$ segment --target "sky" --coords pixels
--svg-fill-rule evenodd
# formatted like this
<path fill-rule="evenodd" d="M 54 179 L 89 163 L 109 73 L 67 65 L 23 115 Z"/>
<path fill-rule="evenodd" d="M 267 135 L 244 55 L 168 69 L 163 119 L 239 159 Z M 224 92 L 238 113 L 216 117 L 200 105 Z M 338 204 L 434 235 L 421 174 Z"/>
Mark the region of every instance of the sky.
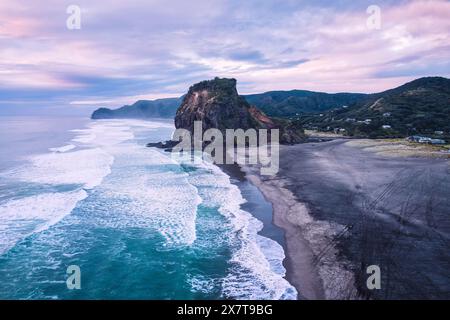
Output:
<path fill-rule="evenodd" d="M 232 77 L 238 79 L 238 89 L 241 94 L 257 93 L 273 90 L 301 89 L 330 92 L 379 92 L 423 76 L 450 76 L 450 1 L 439 0 L 391 1 L 257 0 L 163 0 L 101 0 L 1 0 L 0 5 L 0 110 L 59 108 L 83 110 L 99 106 L 117 107 L 137 100 L 181 96 L 195 82 L 216 77 Z M 80 29 L 67 28 L 67 20 L 74 17 L 66 10 L 71 4 L 80 8 Z M 372 4 L 379 8 L 379 20 L 369 8 Z"/>

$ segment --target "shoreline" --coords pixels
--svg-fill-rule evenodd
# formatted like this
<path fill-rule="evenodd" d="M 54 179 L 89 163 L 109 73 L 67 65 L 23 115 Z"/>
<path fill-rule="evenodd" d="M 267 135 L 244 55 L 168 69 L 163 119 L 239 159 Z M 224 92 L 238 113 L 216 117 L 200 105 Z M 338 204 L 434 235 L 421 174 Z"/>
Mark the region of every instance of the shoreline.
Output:
<path fill-rule="evenodd" d="M 230 182 L 238 187 L 242 196 L 247 201 L 240 207 L 245 211 L 249 212 L 256 218 L 263 223 L 263 229 L 258 234 L 275 241 L 286 250 L 286 244 L 284 234 L 284 229 L 273 224 L 273 206 L 271 202 L 267 200 L 261 190 L 256 186 L 247 178 L 245 173 L 239 165 L 235 164 L 233 165 L 217 165 L 221 170 L 230 177 Z"/>
<path fill-rule="evenodd" d="M 297 286 L 293 284 L 291 274 L 292 274 L 290 266 L 287 263 L 287 246 L 285 234 L 285 230 L 274 223 L 273 206 L 272 202 L 267 199 L 261 189 L 251 181 L 248 178 L 242 167 L 235 163 L 231 165 L 217 165 L 221 171 L 230 177 L 230 182 L 236 186 L 237 186 L 242 196 L 246 202 L 241 205 L 241 209 L 247 211 L 255 218 L 263 223 L 263 228 L 258 233 L 259 235 L 277 242 L 283 249 L 285 258 L 283 260 L 282 264 L 286 271 L 284 278 L 297 290 L 297 300 L 299 300 L 303 297 Z"/>
<path fill-rule="evenodd" d="M 334 236 L 344 228 L 327 223 L 313 220 L 310 215 L 306 205 L 298 201 L 289 189 L 285 188 L 283 179 L 279 178 L 271 179 L 263 179 L 259 173 L 259 167 L 235 164 L 233 165 L 220 165 L 219 167 L 225 174 L 229 175 L 233 183 L 238 187 L 246 201 L 255 202 L 254 194 L 250 195 L 243 190 L 243 183 L 247 182 L 256 189 L 262 196 L 264 201 L 270 204 L 270 219 L 261 218 L 261 212 L 255 212 L 255 207 L 242 208 L 264 223 L 264 227 L 259 234 L 278 242 L 284 249 L 285 257 L 283 264 L 286 270 L 285 279 L 298 291 L 297 300 L 315 300 L 353 298 L 359 297 L 355 288 L 348 284 L 353 282 L 353 274 L 347 270 L 344 262 L 338 260 L 338 250 L 330 245 Z M 318 262 L 314 258 L 327 248 L 327 255 Z M 273 237 L 274 229 L 278 236 Z"/>
<path fill-rule="evenodd" d="M 316 221 L 310 216 L 307 205 L 299 201 L 295 196 L 285 185 L 287 179 L 278 177 L 264 178 L 259 174 L 260 170 L 259 166 L 241 165 L 236 163 L 232 165 L 217 165 L 221 170 L 230 177 L 231 182 L 238 187 L 243 197 L 247 202 L 243 208 L 263 223 L 264 228 L 258 233 L 277 242 L 283 247 L 285 258 L 282 263 L 286 270 L 285 279 L 298 291 L 297 300 L 353 299 L 358 299 L 359 295 L 355 287 L 349 284 L 354 282 L 353 274 L 347 270 L 347 261 L 338 260 L 339 251 L 332 244 L 335 236 L 343 231 L 344 227 L 326 222 Z M 246 182 L 255 188 L 262 196 L 263 200 L 270 205 L 270 219 L 267 219 L 267 213 L 255 212 L 254 202 L 255 195 L 246 193 L 243 186 Z M 316 261 L 316 257 L 326 251 L 327 255 Z M 249 201 L 251 206 L 245 208 Z"/>
<path fill-rule="evenodd" d="M 450 178 L 447 166 L 449 160 L 431 158 L 391 157 L 353 146 L 348 140 L 337 139 L 329 141 L 309 143 L 280 147 L 280 169 L 275 176 L 262 176 L 258 165 L 218 165 L 219 169 L 230 177 L 231 182 L 239 188 L 244 199 L 248 199 L 242 189 L 243 180 L 254 186 L 264 198 L 258 201 L 271 203 L 270 218 L 261 219 L 259 210 L 242 208 L 263 223 L 264 227 L 258 234 L 276 241 L 284 248 L 285 279 L 298 291 L 297 299 L 408 299 L 428 296 L 447 297 L 446 290 L 448 283 L 442 280 L 449 274 L 445 264 L 439 264 L 446 249 L 448 224 L 447 219 L 449 200 Z M 381 266 L 382 290 L 369 290 L 366 285 L 367 275 L 366 268 L 371 265 Z M 266 232 L 281 227 L 282 239 L 271 237 Z M 431 265 L 424 261 L 434 261 Z M 420 269 L 420 277 L 416 276 Z"/>
<path fill-rule="evenodd" d="M 266 200 L 272 203 L 273 209 L 273 224 L 284 230 L 286 246 L 285 255 L 286 278 L 298 291 L 298 299 L 316 300 L 333 299 L 359 299 L 359 294 L 353 285 L 354 277 L 347 267 L 348 261 L 342 261 L 338 251 L 333 242 L 334 238 L 346 228 L 327 222 L 314 220 L 311 216 L 307 205 L 299 201 L 291 191 L 285 186 L 287 179 L 278 177 L 272 178 L 263 178 L 259 173 L 259 168 L 245 165 L 240 167 L 248 180 L 260 190 Z M 315 258 L 321 256 L 320 261 Z"/>
<path fill-rule="evenodd" d="M 313 254 L 306 241 L 299 230 L 289 222 L 286 214 L 292 207 L 296 205 L 288 196 L 285 189 L 280 187 L 277 188 L 268 181 L 263 181 L 257 173 L 253 172 L 252 168 L 245 166 L 239 166 L 245 174 L 246 179 L 260 190 L 266 200 L 272 204 L 272 224 L 276 225 L 284 230 L 285 246 L 285 258 L 284 263 L 286 270 L 286 279 L 298 290 L 298 299 L 324 299 L 325 295 L 323 291 L 322 281 L 317 273 L 312 267 Z M 306 208 L 299 208 L 301 210 L 306 210 Z"/>
<path fill-rule="evenodd" d="M 258 166 L 246 165 L 241 166 L 247 177 L 273 205 L 274 223 L 285 230 L 287 247 L 286 254 L 287 278 L 305 299 L 412 299 L 432 296 L 438 298 L 448 297 L 448 270 L 448 229 L 448 216 L 450 181 L 449 161 L 444 159 L 400 157 L 389 157 L 358 148 L 341 139 L 331 141 L 280 147 L 280 171 L 274 176 L 262 176 Z M 366 267 L 377 264 L 381 269 L 381 290 L 369 290 L 366 285 L 367 275 Z"/>

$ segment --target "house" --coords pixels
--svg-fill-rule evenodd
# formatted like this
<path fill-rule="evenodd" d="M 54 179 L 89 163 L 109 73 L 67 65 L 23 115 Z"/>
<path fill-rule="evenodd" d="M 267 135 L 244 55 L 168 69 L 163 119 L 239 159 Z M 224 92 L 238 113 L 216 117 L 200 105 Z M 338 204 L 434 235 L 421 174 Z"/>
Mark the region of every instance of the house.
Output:
<path fill-rule="evenodd" d="M 420 137 L 418 141 L 420 143 L 431 143 L 431 138 L 425 137 Z"/>
<path fill-rule="evenodd" d="M 435 131 L 434 134 L 439 135 L 443 135 L 444 133 L 444 131 Z"/>
<path fill-rule="evenodd" d="M 357 120 L 354 118 L 348 118 L 344 121 L 349 122 L 354 122 Z"/>
<path fill-rule="evenodd" d="M 407 138 L 408 141 L 427 144 L 439 145 L 446 144 L 446 141 L 442 139 L 433 139 L 428 137 L 420 136 L 411 136 Z"/>
<path fill-rule="evenodd" d="M 383 117 L 390 117 L 391 115 L 391 113 L 389 112 L 385 112 L 387 113 L 383 113 Z"/>
<path fill-rule="evenodd" d="M 382 125 L 382 128 L 386 130 L 393 128 L 389 125 Z"/>
<path fill-rule="evenodd" d="M 406 140 L 413 142 L 421 143 L 425 143 L 429 141 L 430 139 L 431 141 L 431 138 L 415 135 L 413 136 L 407 137 Z"/>
<path fill-rule="evenodd" d="M 442 145 L 446 144 L 446 141 L 442 139 L 430 139 L 430 144 L 437 145 Z"/>
<path fill-rule="evenodd" d="M 342 128 L 335 128 L 334 131 L 335 134 L 344 134 L 346 131 L 346 129 Z"/>
<path fill-rule="evenodd" d="M 362 124 L 363 123 L 367 125 L 371 123 L 372 120 L 370 119 L 366 119 L 363 121 L 359 120 L 356 122 Z"/>

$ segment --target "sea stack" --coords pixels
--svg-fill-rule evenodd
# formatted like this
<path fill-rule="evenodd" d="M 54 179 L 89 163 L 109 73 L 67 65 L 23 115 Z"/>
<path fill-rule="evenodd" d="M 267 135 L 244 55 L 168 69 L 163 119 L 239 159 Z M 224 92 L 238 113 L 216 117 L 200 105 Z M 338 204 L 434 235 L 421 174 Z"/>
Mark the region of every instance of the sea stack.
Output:
<path fill-rule="evenodd" d="M 203 131 L 212 128 L 218 129 L 224 133 L 226 129 L 279 129 L 280 131 L 280 143 L 289 144 L 303 142 L 305 137 L 302 129 L 293 125 L 291 121 L 274 119 L 267 116 L 261 111 L 247 102 L 244 97 L 239 95 L 236 88 L 236 79 L 218 78 L 211 80 L 202 81 L 190 87 L 181 104 L 176 113 L 175 120 L 176 129 L 181 128 L 186 129 L 193 133 L 194 127 L 194 121 L 201 121 Z"/>

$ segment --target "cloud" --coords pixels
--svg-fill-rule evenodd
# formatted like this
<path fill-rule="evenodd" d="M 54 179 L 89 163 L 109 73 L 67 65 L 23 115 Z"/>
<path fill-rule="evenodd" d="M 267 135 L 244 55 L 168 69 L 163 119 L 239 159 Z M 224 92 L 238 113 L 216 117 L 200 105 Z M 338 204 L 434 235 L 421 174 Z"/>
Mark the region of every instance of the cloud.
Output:
<path fill-rule="evenodd" d="M 233 50 L 228 54 L 228 58 L 239 61 L 249 61 L 260 62 L 265 60 L 263 54 L 259 51 L 250 49 L 248 50 L 244 50 L 236 49 L 238 50 Z"/>
<path fill-rule="evenodd" d="M 80 0 L 76 1 L 82 10 L 82 30 L 68 30 L 65 24 L 67 3 L 55 0 L 39 1 L 20 0 L 0 3 L 0 81 L 2 85 L 0 106 L 9 101 L 40 101 L 62 105 L 77 102 L 102 102 L 117 106 L 124 103 L 132 103 L 136 97 L 151 97 L 176 96 L 183 94 L 192 83 L 217 76 L 237 77 L 240 93 L 251 93 L 271 90 L 304 89 L 334 92 L 343 91 L 375 92 L 399 85 L 416 77 L 431 75 L 449 76 L 450 46 L 450 3 L 446 1 L 378 1 L 381 9 L 382 24 L 380 30 L 369 30 L 366 25 L 366 8 L 371 2 L 342 0 L 331 4 L 327 1 L 269 1 L 196 0 L 108 1 Z"/>

